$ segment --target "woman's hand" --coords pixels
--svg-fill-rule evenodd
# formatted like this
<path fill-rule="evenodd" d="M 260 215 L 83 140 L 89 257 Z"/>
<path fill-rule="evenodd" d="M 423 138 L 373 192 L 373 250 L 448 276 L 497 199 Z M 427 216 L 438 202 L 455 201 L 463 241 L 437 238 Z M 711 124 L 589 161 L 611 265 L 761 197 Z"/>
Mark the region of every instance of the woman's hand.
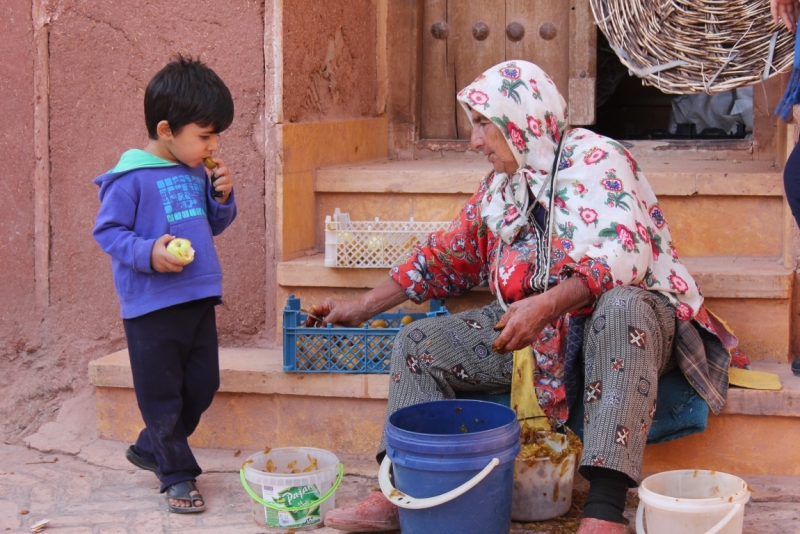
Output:
<path fill-rule="evenodd" d="M 363 308 L 360 301 L 352 301 L 338 300 L 329 298 L 324 300 L 321 304 L 314 305 L 310 308 L 306 326 L 323 326 L 330 324 L 353 327 L 358 327 L 372 316 Z"/>
<path fill-rule="evenodd" d="M 382 284 L 366 293 L 359 299 L 355 301 L 348 301 L 332 299 L 326 299 L 320 304 L 312 306 L 309 310 L 309 315 L 317 316 L 317 321 L 312 317 L 308 317 L 306 326 L 316 326 L 308 323 L 318 323 L 323 326 L 329 324 L 333 324 L 345 326 L 357 326 L 376 315 L 392 308 L 406 301 L 407 297 L 402 286 L 389 277 Z"/>
<path fill-rule="evenodd" d="M 586 306 L 589 302 L 590 291 L 579 278 L 569 278 L 545 293 L 531 296 L 520 301 L 511 304 L 508 310 L 501 318 L 495 326 L 495 330 L 502 330 L 501 334 L 495 341 L 492 348 L 496 353 L 503 354 L 520 349 L 534 343 L 545 326 L 559 317 L 569 312 Z"/>
<path fill-rule="evenodd" d="M 770 0 L 770 7 L 773 20 L 777 25 L 782 20 L 791 32 L 795 32 L 798 19 L 798 14 L 800 10 L 798 8 L 798 0 Z"/>
<path fill-rule="evenodd" d="M 495 341 L 492 348 L 497 354 L 503 354 L 521 349 L 532 344 L 537 338 L 542 329 L 548 324 L 551 311 L 543 295 L 534 295 L 517 302 L 512 303 L 507 311 L 500 319 L 494 328 L 502 331 L 500 335 Z"/>

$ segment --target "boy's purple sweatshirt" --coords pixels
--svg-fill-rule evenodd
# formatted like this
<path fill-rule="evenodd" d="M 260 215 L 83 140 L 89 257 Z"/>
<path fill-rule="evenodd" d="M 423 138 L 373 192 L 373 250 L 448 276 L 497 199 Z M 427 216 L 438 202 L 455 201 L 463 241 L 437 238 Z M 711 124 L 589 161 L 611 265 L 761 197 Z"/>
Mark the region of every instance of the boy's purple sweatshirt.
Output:
<path fill-rule="evenodd" d="M 233 191 L 226 204 L 219 204 L 211 195 L 211 185 L 202 165 L 194 168 L 164 160 L 140 150 L 129 150 L 123 154 L 115 168 L 95 179 L 101 202 L 93 234 L 102 249 L 111 256 L 113 276 L 123 319 L 133 318 L 166 307 L 208 297 L 222 297 L 222 272 L 212 239 L 230 225 L 237 213 Z M 158 273 L 151 268 L 151 251 L 155 241 L 165 234 L 189 239 L 195 251 L 195 259 L 179 273 Z"/>

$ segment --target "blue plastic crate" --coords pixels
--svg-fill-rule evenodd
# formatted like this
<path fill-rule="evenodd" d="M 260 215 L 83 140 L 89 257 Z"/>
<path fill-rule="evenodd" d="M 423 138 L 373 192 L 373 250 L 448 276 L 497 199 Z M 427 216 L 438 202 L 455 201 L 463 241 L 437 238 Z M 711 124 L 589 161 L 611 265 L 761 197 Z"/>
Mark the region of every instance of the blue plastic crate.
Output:
<path fill-rule="evenodd" d="M 403 317 L 410 316 L 413 320 L 450 314 L 440 300 L 430 300 L 430 312 L 412 313 L 400 310 L 396 313 L 382 313 L 367 321 L 363 328 L 349 328 L 328 326 L 324 327 L 305 327 L 306 314 L 301 313 L 300 299 L 289 295 L 283 314 L 283 369 L 287 372 L 309 372 L 320 373 L 324 372 L 347 373 L 388 373 L 394 338 L 403 326 L 400 321 Z M 389 326 L 382 328 L 371 328 L 372 321 L 383 319 Z"/>

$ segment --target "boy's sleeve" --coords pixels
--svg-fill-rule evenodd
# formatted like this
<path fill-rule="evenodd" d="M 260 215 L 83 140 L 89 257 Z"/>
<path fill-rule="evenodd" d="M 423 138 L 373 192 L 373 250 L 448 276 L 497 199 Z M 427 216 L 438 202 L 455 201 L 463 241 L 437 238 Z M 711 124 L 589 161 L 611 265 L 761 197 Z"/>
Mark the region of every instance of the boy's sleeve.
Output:
<path fill-rule="evenodd" d="M 93 236 L 100 246 L 102 250 L 126 266 L 137 272 L 150 273 L 154 272 L 151 266 L 151 253 L 155 239 L 143 239 L 132 231 L 136 210 L 136 205 L 132 198 L 123 188 L 111 185 L 105 193 L 96 220 Z"/>
<path fill-rule="evenodd" d="M 208 216 L 208 220 L 212 231 L 212 235 L 216 236 L 222 233 L 233 221 L 237 215 L 237 211 L 235 199 L 235 193 L 232 189 L 226 204 L 219 203 L 212 195 L 212 187 L 209 180 L 207 184 Z"/>

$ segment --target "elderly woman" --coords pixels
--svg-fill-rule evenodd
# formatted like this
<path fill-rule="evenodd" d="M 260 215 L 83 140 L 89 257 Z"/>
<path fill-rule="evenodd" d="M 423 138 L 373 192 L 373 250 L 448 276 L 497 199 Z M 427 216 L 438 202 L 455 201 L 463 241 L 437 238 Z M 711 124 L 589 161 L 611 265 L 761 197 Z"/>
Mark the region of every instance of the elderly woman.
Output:
<path fill-rule="evenodd" d="M 493 168 L 447 230 L 434 233 L 402 263 L 392 269 L 389 279 L 356 301 L 327 300 L 314 309 L 329 323 L 354 325 L 404 302 L 456 296 L 486 281 L 497 301 L 478 310 L 413 322 L 397 335 L 391 360 L 388 416 L 400 408 L 419 402 L 455 397 L 457 392 L 509 392 L 513 351 L 531 345 L 536 362 L 535 383 L 540 406 L 556 425 L 564 425 L 570 406 L 570 379 L 577 381 L 576 364 L 584 364 L 584 449 L 579 471 L 591 484 L 579 533 L 622 533 L 626 490 L 640 482 L 644 448 L 656 405 L 658 377 L 678 365 L 715 414 L 723 408 L 731 355 L 720 340 L 735 340 L 704 308 L 701 291 L 679 259 L 655 195 L 630 153 L 619 143 L 584 129 L 566 129 L 566 104 L 550 78 L 538 66 L 520 60 L 493 66 L 457 95 L 472 123 L 471 148 L 484 154 Z M 399 529 L 396 508 L 378 491 L 353 507 L 329 511 L 326 526 L 352 531 Z M 385 437 L 378 446 L 379 461 L 385 453 Z"/>

